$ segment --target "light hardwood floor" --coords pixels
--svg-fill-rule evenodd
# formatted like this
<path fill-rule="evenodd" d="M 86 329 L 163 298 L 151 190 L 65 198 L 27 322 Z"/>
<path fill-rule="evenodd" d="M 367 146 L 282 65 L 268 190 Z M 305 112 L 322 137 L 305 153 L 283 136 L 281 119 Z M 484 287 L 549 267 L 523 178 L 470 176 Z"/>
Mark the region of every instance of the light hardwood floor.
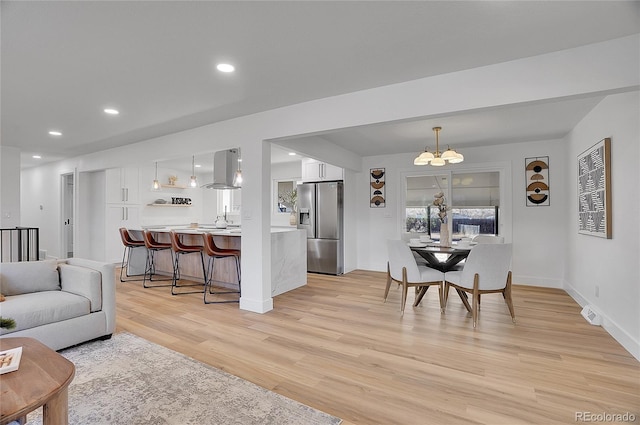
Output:
<path fill-rule="evenodd" d="M 501 295 L 483 295 L 477 330 L 454 291 L 450 295 L 446 314 L 440 315 L 436 290 L 430 289 L 420 307 L 412 308 L 413 294 L 409 296 L 404 317 L 400 317 L 400 290 L 393 285 L 386 303 L 382 302 L 386 274 L 357 270 L 340 277 L 309 274 L 308 285 L 274 298 L 274 310 L 263 315 L 239 310 L 237 304 L 203 305 L 201 295 L 170 296 L 168 288 L 143 289 L 140 282 L 117 283 L 117 331 L 128 331 L 343 419 L 345 424 L 576 424 L 576 412 L 607 413 L 633 413 L 640 423 L 640 363 L 601 328 L 589 325 L 580 315 L 580 307 L 564 291 L 514 285 L 513 294 L 517 324 L 513 324 Z"/>

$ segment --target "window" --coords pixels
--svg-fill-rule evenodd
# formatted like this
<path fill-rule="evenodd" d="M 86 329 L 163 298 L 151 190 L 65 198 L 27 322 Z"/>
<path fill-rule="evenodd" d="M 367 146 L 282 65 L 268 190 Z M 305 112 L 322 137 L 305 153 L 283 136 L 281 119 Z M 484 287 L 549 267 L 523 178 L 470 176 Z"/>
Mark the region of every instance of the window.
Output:
<path fill-rule="evenodd" d="M 278 180 L 274 180 L 274 197 L 275 213 L 289 213 L 293 212 L 297 200 L 296 197 L 296 191 L 297 187 L 295 181 L 287 180 L 280 181 Z"/>
<path fill-rule="evenodd" d="M 433 217 L 429 218 L 430 208 L 434 199 L 434 195 L 441 191 L 447 194 L 448 190 L 448 175 L 434 175 L 432 176 L 409 176 L 406 180 L 406 196 L 405 200 L 406 216 L 406 227 L 405 231 L 410 232 L 430 233 L 435 232 L 439 234 L 439 221 Z"/>
<path fill-rule="evenodd" d="M 217 215 L 232 214 L 239 214 L 241 207 L 241 189 L 224 189 L 222 190 L 217 190 Z"/>
<path fill-rule="evenodd" d="M 438 209 L 432 205 L 435 193 L 444 192 L 449 207 L 448 218 L 454 238 L 479 234 L 498 234 L 498 224 L 500 200 L 500 173 L 496 171 L 490 172 L 456 173 L 445 173 L 436 175 L 406 176 L 405 219 L 405 232 L 427 233 L 437 238 L 439 237 L 441 223 L 438 217 Z"/>

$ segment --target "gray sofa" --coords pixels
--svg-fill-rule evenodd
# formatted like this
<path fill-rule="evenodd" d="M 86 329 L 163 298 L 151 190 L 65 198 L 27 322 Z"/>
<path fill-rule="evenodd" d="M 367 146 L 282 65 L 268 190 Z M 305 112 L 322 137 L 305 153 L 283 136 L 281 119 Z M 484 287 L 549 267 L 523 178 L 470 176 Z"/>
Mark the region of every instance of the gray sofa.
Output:
<path fill-rule="evenodd" d="M 0 337 L 33 337 L 53 349 L 57 350 L 98 338 L 109 338 L 115 329 L 115 284 L 113 264 L 104 263 L 76 258 L 58 261 L 54 260 L 8 263 L 0 263 L 0 291 L 7 299 L 0 303 L 0 316 L 14 319 L 17 326 L 13 329 L 0 329 Z"/>

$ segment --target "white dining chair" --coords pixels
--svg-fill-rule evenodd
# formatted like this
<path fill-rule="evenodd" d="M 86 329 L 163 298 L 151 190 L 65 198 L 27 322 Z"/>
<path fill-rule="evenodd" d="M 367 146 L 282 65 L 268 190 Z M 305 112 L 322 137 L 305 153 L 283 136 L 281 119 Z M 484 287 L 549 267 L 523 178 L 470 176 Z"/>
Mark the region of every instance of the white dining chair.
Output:
<path fill-rule="evenodd" d="M 473 242 L 475 242 L 479 244 L 503 244 L 504 242 L 504 237 L 502 236 L 483 234 L 479 234 L 472 238 Z"/>
<path fill-rule="evenodd" d="M 512 244 L 479 244 L 472 249 L 466 260 L 464 267 L 461 271 L 453 271 L 445 273 L 445 281 L 443 295 L 443 304 L 445 309 L 448 299 L 448 293 L 450 287 L 472 294 L 472 307 L 466 301 L 465 306 L 472 314 L 474 329 L 477 324 L 480 305 L 480 295 L 490 293 L 501 293 L 506 302 L 513 322 L 515 323 L 515 317 L 511 293 L 512 280 L 512 274 L 510 270 L 512 255 Z"/>
<path fill-rule="evenodd" d="M 413 255 L 406 242 L 401 240 L 389 240 L 387 243 L 388 250 L 387 279 L 384 295 L 384 301 L 386 302 L 392 280 L 402 286 L 402 290 L 401 313 L 404 314 L 405 306 L 409 287 L 425 287 L 425 291 L 430 286 L 437 285 L 439 297 L 440 307 L 442 313 L 444 307 L 442 295 L 443 293 L 443 287 L 444 273 L 423 265 L 418 265 Z"/>

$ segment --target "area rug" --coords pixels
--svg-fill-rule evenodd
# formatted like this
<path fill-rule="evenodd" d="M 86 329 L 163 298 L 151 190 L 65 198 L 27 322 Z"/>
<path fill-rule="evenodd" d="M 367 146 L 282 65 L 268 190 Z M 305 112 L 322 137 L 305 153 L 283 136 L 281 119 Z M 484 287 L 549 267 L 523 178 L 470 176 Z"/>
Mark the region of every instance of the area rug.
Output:
<path fill-rule="evenodd" d="M 276 424 L 280 425 L 329 424 L 339 424 L 342 420 L 265 389 L 245 380 L 128 333 L 117 333 L 110 340 L 91 342 L 59 352 L 76 365 L 76 375 L 69 388 L 69 423 L 73 425 L 106 424 L 138 424 L 143 425 L 177 424 L 221 425 L 234 424 L 251 425 Z M 42 424 L 42 408 L 27 416 L 27 425 Z"/>

